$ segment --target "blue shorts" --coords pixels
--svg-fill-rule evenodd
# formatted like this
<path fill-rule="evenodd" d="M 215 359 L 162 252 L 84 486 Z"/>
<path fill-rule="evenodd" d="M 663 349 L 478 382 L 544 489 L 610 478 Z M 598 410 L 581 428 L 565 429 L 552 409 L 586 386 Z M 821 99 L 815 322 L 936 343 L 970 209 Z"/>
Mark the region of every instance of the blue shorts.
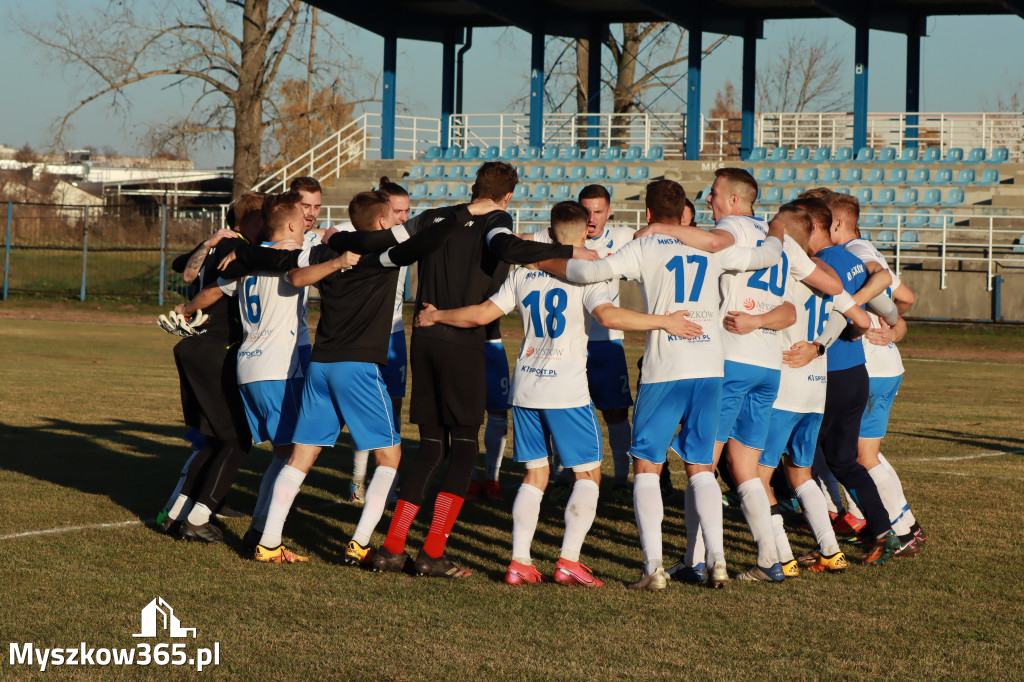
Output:
<path fill-rule="evenodd" d="M 563 466 L 567 468 L 600 462 L 602 457 L 602 443 L 601 432 L 593 405 L 572 408 L 556 409 L 534 409 L 518 407 L 513 408 L 514 438 L 513 461 L 527 462 L 548 458 L 548 437 L 553 441 Z"/>
<path fill-rule="evenodd" d="M 724 444 L 731 438 L 748 447 L 763 450 L 766 442 L 773 405 L 777 397 L 781 374 L 779 370 L 725 360 L 724 366 L 724 380 L 722 386 L 721 410 L 716 441 Z"/>
<path fill-rule="evenodd" d="M 810 467 L 813 463 L 818 436 L 823 416 L 823 413 L 797 413 L 773 408 L 771 413 L 769 434 L 763 450 L 759 458 L 759 465 L 774 468 L 778 467 L 783 453 L 788 454 L 793 465 L 797 467 Z"/>
<path fill-rule="evenodd" d="M 860 438 L 882 438 L 886 435 L 891 407 L 901 385 L 902 375 L 895 377 L 869 378 L 869 395 L 867 405 L 861 419 Z"/>
<path fill-rule="evenodd" d="M 303 389 L 302 402 L 294 434 L 294 443 L 333 447 L 344 425 L 349 427 L 355 450 L 371 450 L 400 444 L 400 437 L 393 425 L 392 404 L 377 365 L 372 363 L 354 362 L 342 362 L 324 363 L 312 362 L 309 367 Z"/>
<path fill-rule="evenodd" d="M 242 384 L 239 387 L 249 426 L 253 438 L 257 443 L 269 441 L 274 445 L 283 445 L 292 443 L 295 426 L 299 411 L 304 381 L 301 377 L 292 379 L 259 381 Z"/>
<path fill-rule="evenodd" d="M 405 398 L 408 359 L 405 333 L 403 329 L 392 332 L 389 341 L 387 363 L 381 370 L 381 374 L 386 386 L 388 395 L 393 398 Z"/>
<path fill-rule="evenodd" d="M 665 463 L 670 445 L 689 464 L 711 464 L 713 460 L 715 438 L 718 420 L 722 381 L 721 377 L 715 377 L 640 384 L 633 416 L 632 444 L 629 451 L 630 455 L 657 464 Z M 682 427 L 674 439 L 677 426 Z"/>
<path fill-rule="evenodd" d="M 509 401 L 510 388 L 509 369 L 508 359 L 503 344 L 500 340 L 488 340 L 485 344 L 485 361 L 487 394 L 486 411 L 507 411 L 512 407 Z"/>
<path fill-rule="evenodd" d="M 627 408 L 633 404 L 632 396 L 630 392 L 628 374 L 622 340 L 609 340 L 607 341 L 589 341 L 588 346 L 587 375 L 590 395 L 595 407 L 600 410 Z"/>

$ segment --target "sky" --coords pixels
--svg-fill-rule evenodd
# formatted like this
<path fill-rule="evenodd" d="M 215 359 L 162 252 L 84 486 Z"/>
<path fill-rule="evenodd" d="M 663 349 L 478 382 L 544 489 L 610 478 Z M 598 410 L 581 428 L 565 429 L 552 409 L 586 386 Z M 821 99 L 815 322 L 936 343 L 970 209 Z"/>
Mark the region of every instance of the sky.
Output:
<path fill-rule="evenodd" d="M 1007 15 L 934 17 L 927 21 L 927 37 L 922 41 L 921 112 L 995 111 L 999 97 L 1024 86 L 1024 18 Z M 0 0 L 0 64 L 0 91 L 7 93 L 0 105 L 0 143 L 19 148 L 28 142 L 37 152 L 51 149 L 56 122 L 82 95 L 75 75 L 54 67 L 41 47 L 19 29 L 12 17 L 29 12 L 35 18 L 46 17 L 62 5 L 80 13 L 100 12 L 106 0 L 80 0 L 74 3 L 55 0 Z M 108 101 L 93 102 L 76 116 L 65 148 L 109 148 L 124 154 L 145 154 L 144 133 L 170 112 L 184 112 L 190 104 L 190 91 L 155 81 L 138 85 L 127 91 L 131 104 L 127 117 L 114 116 Z M 529 73 L 529 35 L 517 29 L 477 29 L 466 62 L 464 105 L 466 113 L 511 112 L 510 104 L 527 93 Z M 396 91 L 401 113 L 437 117 L 440 109 L 441 45 L 400 39 Z M 869 80 L 869 111 L 896 112 L 905 111 L 905 36 L 873 30 L 870 35 Z M 846 89 L 852 92 L 854 28 L 836 19 L 765 22 L 765 40 L 758 41 L 758 64 L 766 64 L 791 34 L 834 41 L 847 60 Z M 742 40 L 732 36 L 703 61 L 702 110 L 708 112 L 716 92 L 727 79 L 740 85 Z M 337 21 L 336 29 L 347 49 L 371 77 L 380 72 L 383 40 L 368 31 Z M 209 168 L 231 164 L 230 139 L 198 147 L 193 154 L 197 166 Z M 369 84 L 359 98 L 375 96 Z M 708 45 L 719 36 L 706 34 L 703 41 Z M 610 107 L 610 94 L 602 98 L 605 109 Z"/>

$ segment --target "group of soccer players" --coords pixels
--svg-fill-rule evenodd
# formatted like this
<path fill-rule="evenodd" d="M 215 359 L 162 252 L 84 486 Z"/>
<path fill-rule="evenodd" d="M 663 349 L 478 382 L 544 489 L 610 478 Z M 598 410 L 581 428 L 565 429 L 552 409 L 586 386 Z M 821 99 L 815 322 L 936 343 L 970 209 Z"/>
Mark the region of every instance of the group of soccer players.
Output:
<path fill-rule="evenodd" d="M 175 264 L 198 281 L 194 297 L 174 311 L 184 321 L 204 310 L 209 319 L 185 329 L 176 350 L 185 418 L 196 448 L 160 518 L 163 530 L 191 539 L 222 543 L 224 537 L 210 520 L 253 441 L 270 441 L 274 449 L 243 544 L 258 561 L 289 564 L 308 560 L 282 545 L 283 525 L 301 485 L 323 447 L 332 447 L 347 425 L 356 455 L 350 498 L 365 506 L 344 554 L 346 563 L 455 579 L 471 575 L 445 556 L 446 543 L 467 496 L 501 497 L 497 481 L 511 406 L 514 460 L 526 469 L 512 507 L 512 546 L 506 582 L 517 586 L 551 579 L 531 562 L 531 547 L 552 465 L 574 480 L 565 507 L 565 534 L 552 578 L 559 583 L 594 587 L 604 585 L 580 559 L 597 512 L 603 445 L 596 409 L 607 425 L 614 467 L 613 497 L 634 507 L 644 561 L 642 577 L 629 588 L 660 591 L 672 580 L 724 587 L 730 580 L 724 553 L 721 473 L 742 510 L 758 550 L 755 565 L 735 578 L 776 583 L 808 570 L 842 572 L 848 564 L 837 540 L 854 538 L 865 547 L 863 563 L 876 565 L 918 552 L 927 538 L 908 507 L 899 478 L 879 450 L 903 370 L 895 344 L 907 331 L 901 315 L 915 300 L 876 249 L 860 237 L 856 199 L 821 188 L 807 192 L 766 222 L 753 214 L 758 185 L 742 168 L 719 168 L 708 200 L 716 226 L 710 232 L 695 227 L 693 207 L 679 183 L 659 179 L 646 187 L 647 228 L 610 228 L 611 198 L 602 185 L 585 186 L 578 199 L 553 206 L 549 230 L 517 236 L 508 208 L 518 177 L 509 163 L 487 162 L 478 169 L 470 204 L 426 210 L 409 219 L 409 194 L 385 177 L 377 190 L 352 197 L 348 224 L 314 230 L 322 196 L 316 180 L 301 177 L 282 195 L 246 194 L 231 206 L 229 225 Z M 666 572 L 662 550 L 663 492 L 670 449 L 685 462 L 686 556 Z M 419 452 L 397 483 L 401 452 L 399 416 L 405 389 L 406 348 L 401 316 L 406 266 L 417 263 L 416 323 L 412 331 L 410 420 L 419 427 Z M 408 532 L 444 459 L 449 463 L 434 502 L 429 533 L 414 560 L 405 550 Z M 782 504 L 796 498 L 819 548 L 795 558 L 786 535 Z M 647 334 L 631 427 L 627 413 L 632 403 L 622 331 L 643 331 Z M 522 319 L 524 339 L 510 377 L 496 322 L 515 309 Z M 616 306 L 621 278 L 638 282 L 646 309 L 643 314 Z M 312 349 L 306 323 L 308 288 L 313 283 L 321 292 L 321 317 Z M 487 476 L 482 487 L 475 479 L 479 432 L 486 415 Z M 385 540 L 374 550 L 370 540 L 396 491 L 397 497 Z M 378 466 L 365 484 L 369 452 Z"/>

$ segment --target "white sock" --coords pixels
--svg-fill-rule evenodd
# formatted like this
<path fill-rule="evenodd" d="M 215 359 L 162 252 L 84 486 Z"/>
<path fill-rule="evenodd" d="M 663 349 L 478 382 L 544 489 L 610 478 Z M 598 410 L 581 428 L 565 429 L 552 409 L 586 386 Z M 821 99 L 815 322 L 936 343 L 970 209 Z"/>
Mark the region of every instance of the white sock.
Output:
<path fill-rule="evenodd" d="M 645 574 L 650 575 L 663 565 L 662 532 L 662 525 L 664 514 L 659 475 L 654 473 L 634 474 L 634 507 L 637 525 L 644 557 Z"/>
<path fill-rule="evenodd" d="M 842 488 L 846 503 L 847 512 L 856 518 L 863 520 L 865 517 L 863 513 L 857 504 L 856 501 L 847 489 Z"/>
<path fill-rule="evenodd" d="M 361 484 L 365 482 L 368 466 L 369 450 L 355 450 L 353 454 L 353 467 L 352 482 L 356 484 Z"/>
<path fill-rule="evenodd" d="M 706 550 L 701 527 L 701 521 L 696 504 L 692 477 L 684 491 L 684 522 L 686 530 L 686 547 L 683 561 L 685 565 L 692 568 L 705 561 Z"/>
<path fill-rule="evenodd" d="M 771 520 L 770 504 L 763 484 L 760 479 L 754 478 L 738 485 L 737 490 L 740 497 L 741 507 L 758 549 L 757 564 L 763 568 L 768 568 L 779 562 Z"/>
<path fill-rule="evenodd" d="M 255 531 L 261 533 L 264 529 L 275 482 L 278 474 L 287 461 L 288 457 L 274 453 L 261 481 L 257 500 L 252 517 L 251 528 Z"/>
<path fill-rule="evenodd" d="M 512 560 L 527 565 L 532 565 L 530 549 L 538 521 L 543 491 L 531 485 L 523 483 L 520 487 L 515 498 L 512 509 L 513 529 Z"/>
<path fill-rule="evenodd" d="M 690 478 L 687 489 L 693 491 L 694 505 L 702 531 L 703 543 L 706 548 L 704 555 L 698 555 L 697 561 L 706 560 L 706 564 L 709 569 L 718 561 L 724 561 L 724 539 L 722 501 L 722 493 L 717 480 L 712 472 L 700 472 Z"/>
<path fill-rule="evenodd" d="M 259 544 L 269 549 L 277 548 L 281 543 L 284 523 L 306 474 L 291 466 L 285 465 L 278 474 L 274 486 L 264 530 Z"/>
<path fill-rule="evenodd" d="M 782 516 L 779 514 L 773 514 L 771 518 L 777 551 L 780 562 L 787 563 L 794 560 L 794 556 L 785 530 Z"/>
<path fill-rule="evenodd" d="M 578 562 L 583 542 L 592 525 L 595 518 L 599 493 L 599 486 L 595 481 L 586 479 L 576 480 L 571 494 L 566 504 L 564 517 L 565 523 L 565 532 L 560 553 L 560 557 L 569 561 Z"/>
<path fill-rule="evenodd" d="M 484 435 L 485 458 L 486 466 L 486 481 L 498 481 L 500 469 L 507 442 L 507 429 L 508 419 L 506 413 L 496 414 L 488 412 Z"/>
<path fill-rule="evenodd" d="M 189 467 L 199 452 L 198 450 L 193 450 L 190 456 L 184 464 L 179 474 L 179 478 L 173 492 L 164 506 L 164 510 L 170 510 L 173 506 L 180 496 L 181 490 L 186 479 Z"/>
<path fill-rule="evenodd" d="M 191 508 L 191 500 L 185 495 L 179 494 L 168 512 L 168 517 L 174 521 L 179 521 L 186 517 Z"/>
<path fill-rule="evenodd" d="M 901 517 L 903 513 L 902 505 L 898 504 L 898 496 L 889 474 L 885 467 L 880 464 L 868 470 L 869 474 L 874 482 L 888 514 L 893 529 L 897 535 L 903 536 L 909 533 L 909 525 Z"/>
<path fill-rule="evenodd" d="M 631 443 L 631 427 L 628 419 L 614 424 L 607 424 L 609 445 L 612 453 L 613 461 L 615 482 L 622 483 L 626 481 L 628 477 L 630 464 L 628 450 Z"/>
<path fill-rule="evenodd" d="M 798 486 L 795 492 L 820 550 L 824 556 L 831 556 L 840 550 L 828 514 L 826 499 L 820 488 L 811 479 Z"/>
<path fill-rule="evenodd" d="M 187 517 L 187 521 L 194 526 L 200 526 L 208 523 L 211 515 L 211 510 L 205 505 L 201 503 L 197 503 L 192 508 Z"/>
<path fill-rule="evenodd" d="M 909 528 L 916 524 L 916 519 L 910 509 L 906 499 L 901 481 L 897 473 L 885 457 L 879 452 L 879 459 L 882 465 L 890 475 L 891 480 L 897 491 L 898 499 L 898 503 L 903 510 L 903 518 L 907 523 Z"/>
<path fill-rule="evenodd" d="M 390 489 L 398 471 L 391 467 L 378 465 L 365 494 L 365 504 L 357 526 L 352 539 L 362 546 L 368 545 L 372 534 L 384 513 Z"/>

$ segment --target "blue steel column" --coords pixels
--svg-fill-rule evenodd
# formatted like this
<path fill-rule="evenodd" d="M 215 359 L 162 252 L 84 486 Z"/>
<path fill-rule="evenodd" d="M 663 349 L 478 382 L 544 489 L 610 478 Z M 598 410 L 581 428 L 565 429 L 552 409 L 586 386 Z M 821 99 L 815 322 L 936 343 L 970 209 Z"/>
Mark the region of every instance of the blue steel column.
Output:
<path fill-rule="evenodd" d="M 539 147 L 543 145 L 543 113 L 545 36 L 543 32 L 532 33 L 531 54 L 530 106 L 529 123 L 529 145 Z"/>
<path fill-rule="evenodd" d="M 920 81 L 920 69 L 921 35 L 908 32 L 907 39 L 906 113 L 905 148 L 918 148 L 918 117 L 916 113 L 920 111 L 920 97 L 919 93 Z M 910 115 L 912 111 L 914 115 Z"/>
<path fill-rule="evenodd" d="M 700 124 L 701 103 L 700 98 L 701 84 L 702 31 L 698 24 L 690 28 L 689 35 L 688 70 L 687 80 L 688 84 L 686 134 L 686 160 L 700 160 L 700 137 L 701 133 Z"/>
<path fill-rule="evenodd" d="M 748 29 L 743 38 L 741 102 L 741 134 L 740 155 L 741 159 L 747 159 L 754 146 L 756 67 L 756 35 Z"/>
<path fill-rule="evenodd" d="M 451 145 L 450 134 L 450 121 L 454 108 L 454 97 L 455 89 L 454 85 L 455 67 L 455 42 L 451 38 L 447 38 L 442 44 L 442 81 L 441 104 L 441 133 L 440 146 L 444 151 Z"/>
<path fill-rule="evenodd" d="M 856 25 L 855 44 L 855 72 L 854 95 L 853 130 L 853 148 L 855 152 L 867 145 L 868 82 L 869 28 L 865 21 Z"/>
<path fill-rule="evenodd" d="M 381 130 L 381 159 L 395 159 L 395 153 L 396 93 L 395 95 L 397 51 L 397 38 L 393 36 L 384 36 L 383 70 L 383 92 Z"/>
<path fill-rule="evenodd" d="M 588 113 L 587 148 L 600 146 L 599 134 L 599 116 L 601 109 L 601 53 L 603 43 L 607 34 L 607 25 L 602 24 L 593 27 L 591 33 L 588 44 L 587 112 Z"/>

